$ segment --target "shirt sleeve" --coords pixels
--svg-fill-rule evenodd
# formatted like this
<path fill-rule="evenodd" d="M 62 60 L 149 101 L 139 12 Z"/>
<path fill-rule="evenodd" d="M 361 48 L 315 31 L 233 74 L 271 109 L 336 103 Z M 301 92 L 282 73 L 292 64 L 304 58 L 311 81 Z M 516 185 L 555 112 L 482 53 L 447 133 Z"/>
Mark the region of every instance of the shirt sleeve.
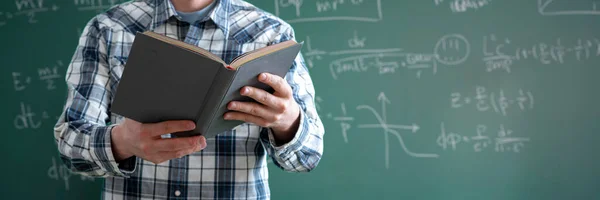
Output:
<path fill-rule="evenodd" d="M 108 110 L 113 94 L 113 90 L 117 81 L 110 68 L 107 55 L 107 45 L 111 42 L 105 37 L 110 33 L 110 29 L 102 27 L 95 17 L 85 27 L 71 62 L 68 67 L 65 80 L 68 92 L 64 109 L 54 128 L 54 137 L 63 163 L 72 171 L 83 175 L 104 177 L 111 176 L 119 176 L 128 177 L 135 169 L 136 161 L 135 157 L 117 163 L 112 153 L 111 130 L 116 125 L 110 125 L 110 114 Z"/>
<path fill-rule="evenodd" d="M 260 133 L 263 144 L 266 148 L 268 153 L 272 158 L 276 166 L 286 171 L 299 172 L 305 172 L 310 171 L 316 167 L 320 160 L 323 152 L 323 143 L 324 127 L 317 113 L 315 105 L 315 90 L 310 76 L 301 53 L 295 59 L 291 68 L 285 78 L 292 89 L 294 99 L 300 107 L 300 120 L 297 132 L 290 142 L 278 146 L 274 140 L 272 129 L 268 128 L 262 128 Z M 288 27 L 275 42 L 282 42 L 290 39 L 295 40 L 293 28 Z"/>

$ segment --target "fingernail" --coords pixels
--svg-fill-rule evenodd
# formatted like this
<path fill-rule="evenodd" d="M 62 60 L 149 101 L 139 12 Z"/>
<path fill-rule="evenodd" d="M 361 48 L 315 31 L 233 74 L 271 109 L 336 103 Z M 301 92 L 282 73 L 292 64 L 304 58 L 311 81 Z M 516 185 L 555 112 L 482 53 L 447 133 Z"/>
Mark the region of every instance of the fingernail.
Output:
<path fill-rule="evenodd" d="M 194 129 L 195 128 L 195 124 L 193 123 L 188 123 L 187 128 L 190 129 Z"/>
<path fill-rule="evenodd" d="M 203 149 L 207 146 L 206 139 L 201 139 L 199 143 L 201 149 Z"/>
<path fill-rule="evenodd" d="M 236 107 L 235 103 L 230 103 L 229 105 L 229 109 L 235 109 L 235 105 Z"/>
<path fill-rule="evenodd" d="M 230 115 L 229 114 L 225 114 L 224 117 L 224 119 L 228 120 L 229 118 L 230 120 Z"/>
<path fill-rule="evenodd" d="M 242 90 L 242 94 L 244 94 L 244 95 L 248 93 L 249 91 L 250 90 L 246 87 L 245 86 Z"/>
<path fill-rule="evenodd" d="M 260 73 L 259 79 L 262 81 L 266 80 L 266 74 L 262 73 L 261 75 Z"/>

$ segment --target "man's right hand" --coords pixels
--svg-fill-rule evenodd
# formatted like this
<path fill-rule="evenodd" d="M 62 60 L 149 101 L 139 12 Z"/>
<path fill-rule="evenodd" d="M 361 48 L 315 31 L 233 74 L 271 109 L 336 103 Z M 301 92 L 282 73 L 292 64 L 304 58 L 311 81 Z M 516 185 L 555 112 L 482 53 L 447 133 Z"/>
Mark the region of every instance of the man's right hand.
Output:
<path fill-rule="evenodd" d="M 206 147 L 206 140 L 204 136 L 199 136 L 176 138 L 161 138 L 161 135 L 178 132 L 193 130 L 196 125 L 191 121 L 168 121 L 151 124 L 143 124 L 130 119 L 126 119 L 123 123 L 114 127 L 111 133 L 112 149 L 114 156 L 117 162 L 135 155 L 156 164 L 169 160 L 182 157 L 191 153 L 202 150 Z"/>

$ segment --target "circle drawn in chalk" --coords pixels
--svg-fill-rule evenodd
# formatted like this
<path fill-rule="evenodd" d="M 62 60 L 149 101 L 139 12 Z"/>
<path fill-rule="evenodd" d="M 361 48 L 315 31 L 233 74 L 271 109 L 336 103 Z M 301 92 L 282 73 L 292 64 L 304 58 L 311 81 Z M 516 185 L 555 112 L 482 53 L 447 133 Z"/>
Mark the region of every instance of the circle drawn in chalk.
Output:
<path fill-rule="evenodd" d="M 468 57 L 470 53 L 470 45 L 467 39 L 463 36 L 459 34 L 450 34 L 442 37 L 437 43 L 434 49 L 434 54 L 436 57 L 437 61 L 443 64 L 448 65 L 457 65 L 463 63 Z"/>

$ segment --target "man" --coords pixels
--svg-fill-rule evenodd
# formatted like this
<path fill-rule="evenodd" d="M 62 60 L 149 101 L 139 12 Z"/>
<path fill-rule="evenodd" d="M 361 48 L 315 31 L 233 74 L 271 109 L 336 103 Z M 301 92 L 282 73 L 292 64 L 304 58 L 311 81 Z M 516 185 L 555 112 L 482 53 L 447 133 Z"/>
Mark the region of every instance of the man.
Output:
<path fill-rule="evenodd" d="M 86 175 L 106 177 L 102 198 L 107 199 L 270 199 L 270 193 L 268 184 L 267 155 L 271 157 L 277 166 L 287 171 L 306 172 L 315 168 L 322 155 L 324 130 L 314 105 L 314 89 L 302 56 L 298 55 L 285 79 L 269 74 L 261 74 L 258 79 L 276 89 L 273 94 L 255 88 L 245 87 L 240 92 L 244 95 L 256 99 L 259 103 L 231 102 L 227 106 L 231 110 L 222 117 L 228 120 L 239 120 L 247 122 L 214 138 L 195 137 L 175 138 L 168 137 L 169 133 L 194 129 L 194 123 L 189 121 L 168 121 L 152 124 L 144 124 L 110 113 L 110 107 L 136 32 L 149 30 L 208 49 L 228 62 L 242 53 L 287 40 L 294 40 L 294 32 L 291 26 L 280 19 L 241 0 L 139 0 L 118 5 L 95 17 L 86 25 L 66 75 L 69 92 L 64 111 L 55 127 L 55 137 L 64 164 L 72 171 Z"/>

